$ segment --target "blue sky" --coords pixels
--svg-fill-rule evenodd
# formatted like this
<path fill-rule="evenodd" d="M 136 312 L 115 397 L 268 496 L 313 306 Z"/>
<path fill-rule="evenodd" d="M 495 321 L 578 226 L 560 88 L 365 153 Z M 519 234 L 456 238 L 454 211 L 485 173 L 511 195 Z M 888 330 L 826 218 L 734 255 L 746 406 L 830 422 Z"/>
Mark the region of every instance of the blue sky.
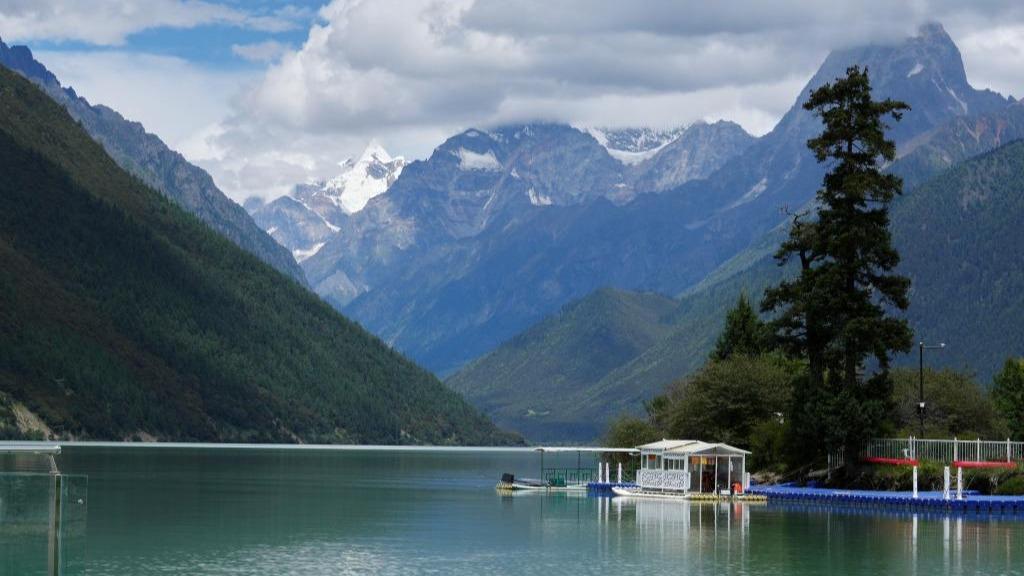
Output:
<path fill-rule="evenodd" d="M 325 4 L 325 0 L 293 0 L 286 2 L 258 1 L 235 1 L 209 2 L 250 14 L 274 17 L 275 13 L 286 9 L 289 13 L 281 28 L 270 30 L 215 21 L 188 27 L 161 26 L 149 28 L 141 24 L 138 30 L 125 35 L 122 43 L 103 44 L 79 39 L 49 38 L 45 37 L 32 40 L 31 45 L 34 50 L 50 52 L 116 51 L 142 53 L 180 58 L 207 68 L 227 71 L 264 68 L 265 63 L 251 61 L 237 54 L 232 47 L 273 41 L 292 48 L 299 48 L 306 37 L 319 9 Z"/>
<path fill-rule="evenodd" d="M 707 2 L 703 0 L 287 0 L 0 0 L 0 36 L 9 43 L 26 44 L 58 78 L 94 103 L 102 103 L 143 124 L 192 161 L 207 169 L 221 188 L 237 201 L 252 195 L 271 197 L 287 192 L 297 182 L 336 174 L 338 163 L 358 154 L 370 139 L 378 139 L 392 154 L 421 159 L 450 135 L 467 128 L 533 120 L 560 121 L 576 125 L 676 127 L 700 120 L 732 119 L 756 135 L 772 128 L 831 49 L 874 42 L 896 42 L 910 35 L 924 22 L 940 21 L 962 51 L 969 79 L 975 86 L 1021 96 L 1024 83 L 1024 2 L 1013 0 L 962 2 L 958 0 L 796 0 Z"/>

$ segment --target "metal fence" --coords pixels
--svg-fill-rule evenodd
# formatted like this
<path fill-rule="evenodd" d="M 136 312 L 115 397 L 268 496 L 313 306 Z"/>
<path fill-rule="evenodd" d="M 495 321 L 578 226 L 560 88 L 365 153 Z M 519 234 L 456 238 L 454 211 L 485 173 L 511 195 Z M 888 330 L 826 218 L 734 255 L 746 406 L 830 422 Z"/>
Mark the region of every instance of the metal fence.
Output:
<path fill-rule="evenodd" d="M 950 439 L 920 439 L 913 437 L 906 438 L 887 438 L 870 440 L 863 456 L 871 458 L 914 459 L 950 463 L 957 461 L 996 462 L 1024 461 L 1024 442 L 1014 442 L 1009 440 L 997 441 L 976 439 L 970 440 L 954 438 Z"/>
<path fill-rule="evenodd" d="M 578 468 L 564 467 L 562 468 L 545 468 L 543 471 L 543 480 L 550 482 L 555 485 L 572 485 L 589 483 L 597 480 L 597 473 L 596 469 L 590 468 Z"/>

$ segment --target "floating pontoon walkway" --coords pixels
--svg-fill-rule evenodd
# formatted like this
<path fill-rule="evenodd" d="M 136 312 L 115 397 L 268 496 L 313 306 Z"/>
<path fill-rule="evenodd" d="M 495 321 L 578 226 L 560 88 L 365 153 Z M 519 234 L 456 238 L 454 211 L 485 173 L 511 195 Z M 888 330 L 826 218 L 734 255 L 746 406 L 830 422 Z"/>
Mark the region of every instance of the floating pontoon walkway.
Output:
<path fill-rule="evenodd" d="M 973 491 L 965 491 L 962 499 L 958 499 L 952 494 L 947 498 L 943 492 L 919 492 L 918 497 L 914 497 L 912 492 L 896 492 L 798 487 L 790 485 L 768 486 L 759 486 L 755 485 L 748 488 L 747 493 L 765 495 L 770 503 L 810 503 L 828 505 L 883 508 L 893 510 L 932 512 L 990 514 L 1024 515 L 1024 496 L 992 496 L 980 495 Z"/>
<path fill-rule="evenodd" d="M 628 489 L 637 488 L 636 484 L 632 482 L 617 482 L 613 481 L 607 482 L 596 481 L 587 483 L 587 491 L 595 495 L 608 496 L 613 495 L 612 488 L 626 488 Z"/>

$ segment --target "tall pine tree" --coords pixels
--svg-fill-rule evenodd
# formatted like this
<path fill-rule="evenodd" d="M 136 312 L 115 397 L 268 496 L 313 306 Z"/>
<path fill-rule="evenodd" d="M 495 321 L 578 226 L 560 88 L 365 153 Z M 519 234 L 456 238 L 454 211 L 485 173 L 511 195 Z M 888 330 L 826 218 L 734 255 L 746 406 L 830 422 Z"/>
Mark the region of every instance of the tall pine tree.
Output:
<path fill-rule="evenodd" d="M 902 188 L 901 178 L 880 172 L 880 164 L 895 159 L 895 144 L 885 137 L 888 117 L 898 121 L 908 105 L 894 100 L 873 101 L 868 70 L 853 66 L 844 76 L 813 91 L 803 107 L 822 119 L 824 132 L 807 142 L 819 162 L 829 165 L 821 188 L 817 191 L 817 212 L 796 216 L 789 237 L 775 254 L 780 266 L 795 257 L 801 265 L 800 275 L 766 291 L 762 309 L 778 313 L 774 323 L 781 342 L 789 353 L 808 360 L 808 375 L 796 384 L 791 420 L 800 460 L 817 459 L 840 446 L 855 454 L 869 435 L 876 433 L 891 409 L 891 385 L 887 376 L 891 352 L 909 350 L 912 335 L 905 321 L 890 315 L 890 309 L 907 309 L 909 280 L 893 273 L 900 257 L 892 245 L 889 227 L 889 205 Z M 878 373 L 866 381 L 860 376 L 869 357 L 877 361 Z"/>
<path fill-rule="evenodd" d="M 765 322 L 761 320 L 751 305 L 746 293 L 741 293 L 735 305 L 727 314 L 724 328 L 716 342 L 715 347 L 710 356 L 712 360 L 725 360 L 735 355 L 743 355 L 754 356 L 771 351 L 773 347 L 772 336 L 770 329 Z"/>

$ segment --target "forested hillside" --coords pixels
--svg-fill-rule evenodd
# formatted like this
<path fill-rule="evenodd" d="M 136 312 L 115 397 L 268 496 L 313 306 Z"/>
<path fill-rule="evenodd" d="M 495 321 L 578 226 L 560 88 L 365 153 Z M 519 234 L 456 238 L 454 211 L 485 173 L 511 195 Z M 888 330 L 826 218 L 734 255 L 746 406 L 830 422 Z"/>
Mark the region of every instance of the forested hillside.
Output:
<path fill-rule="evenodd" d="M 153 438 L 168 440 L 474 444 L 510 443 L 518 439 L 502 432 L 439 381 L 336 312 L 308 291 L 225 239 L 117 166 L 61 106 L 19 75 L 0 68 L 0 306 L 0 390 L 8 419 L 13 412 L 60 437 L 99 439 Z"/>
<path fill-rule="evenodd" d="M 453 376 L 447 383 L 455 390 L 473 395 L 476 405 L 489 414 L 499 425 L 517 430 L 533 440 L 596 437 L 604 428 L 603 418 L 592 418 L 594 403 L 607 404 L 606 410 L 627 410 L 646 397 L 640 394 L 612 399 L 587 385 L 602 378 L 607 373 L 667 336 L 673 328 L 672 313 L 678 303 L 664 296 L 602 288 L 586 299 L 569 304 L 558 314 L 538 324 L 478 362 L 486 377 L 479 377 L 475 364 Z"/>

